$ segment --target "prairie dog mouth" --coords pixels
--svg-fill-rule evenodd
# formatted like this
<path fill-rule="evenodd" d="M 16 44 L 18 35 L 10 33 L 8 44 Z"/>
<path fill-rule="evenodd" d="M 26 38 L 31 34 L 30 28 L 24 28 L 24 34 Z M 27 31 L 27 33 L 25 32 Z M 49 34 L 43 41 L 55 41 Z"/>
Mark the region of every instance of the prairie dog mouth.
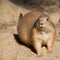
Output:
<path fill-rule="evenodd" d="M 39 30 L 42 31 L 48 32 L 48 29 L 45 27 L 40 27 Z"/>

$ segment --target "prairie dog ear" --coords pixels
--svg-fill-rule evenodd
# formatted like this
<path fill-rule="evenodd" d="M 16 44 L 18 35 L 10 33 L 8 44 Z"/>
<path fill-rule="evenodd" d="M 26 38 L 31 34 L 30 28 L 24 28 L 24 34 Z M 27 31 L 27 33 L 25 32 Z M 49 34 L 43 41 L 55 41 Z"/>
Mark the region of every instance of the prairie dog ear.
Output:
<path fill-rule="evenodd" d="M 20 19 L 24 16 L 22 15 L 24 14 L 20 13 L 19 18 Z"/>

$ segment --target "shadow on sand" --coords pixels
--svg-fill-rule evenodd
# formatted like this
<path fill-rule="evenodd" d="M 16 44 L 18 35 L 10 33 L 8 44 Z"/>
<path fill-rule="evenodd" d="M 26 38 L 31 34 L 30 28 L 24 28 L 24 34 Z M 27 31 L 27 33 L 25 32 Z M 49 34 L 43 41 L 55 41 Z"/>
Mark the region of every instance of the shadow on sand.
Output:
<path fill-rule="evenodd" d="M 15 39 L 18 44 L 23 45 L 28 48 L 32 50 L 31 51 L 37 54 L 34 48 L 32 47 L 34 46 L 28 46 L 20 40 L 17 34 L 13 34 Z"/>

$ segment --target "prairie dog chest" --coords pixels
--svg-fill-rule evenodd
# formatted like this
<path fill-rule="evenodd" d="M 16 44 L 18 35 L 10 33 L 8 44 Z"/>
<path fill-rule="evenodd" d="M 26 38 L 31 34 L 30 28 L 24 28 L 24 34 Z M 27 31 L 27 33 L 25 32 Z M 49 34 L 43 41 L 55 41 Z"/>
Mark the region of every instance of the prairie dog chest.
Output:
<path fill-rule="evenodd" d="M 51 39 L 51 33 L 47 32 L 47 33 L 44 31 L 38 31 L 35 29 L 33 29 L 33 35 L 34 39 L 38 40 L 42 40 L 45 41 L 49 40 L 50 37 Z"/>

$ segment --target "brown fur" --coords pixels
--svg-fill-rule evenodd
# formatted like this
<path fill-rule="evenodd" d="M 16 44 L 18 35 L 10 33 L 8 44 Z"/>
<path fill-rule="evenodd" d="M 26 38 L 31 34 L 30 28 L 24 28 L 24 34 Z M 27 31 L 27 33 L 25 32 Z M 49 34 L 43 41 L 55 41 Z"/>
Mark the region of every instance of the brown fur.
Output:
<path fill-rule="evenodd" d="M 21 18 L 21 19 L 19 19 L 19 21 L 18 21 L 18 27 L 17 27 L 17 30 L 18 30 L 18 35 L 19 35 L 19 37 L 23 43 L 24 42 L 26 45 L 32 45 L 35 49 L 38 55 L 40 55 L 41 54 L 41 46 L 42 46 L 42 44 L 46 44 L 48 48 L 49 51 L 51 51 L 52 48 L 52 46 L 55 39 L 54 38 L 55 38 L 55 35 L 54 34 L 55 34 L 55 29 L 52 22 L 49 21 L 47 21 L 46 15 L 41 12 L 38 12 L 38 11 L 33 11 L 26 14 L 26 15 Z M 40 26 L 40 23 L 39 24 L 40 20 L 43 20 L 43 25 L 46 27 L 46 29 L 42 29 L 39 27 Z M 50 37 L 48 37 L 49 38 L 49 40 L 47 38 L 45 38 L 45 35 L 47 35 L 48 36 L 48 34 L 49 34 Z M 45 33 L 45 30 L 47 30 L 48 34 L 47 33 Z M 45 20 L 46 20 L 46 23 L 45 23 Z M 41 33 L 43 33 L 41 34 Z M 46 34 L 44 35 L 44 34 Z M 46 18 L 46 19 L 45 18 Z M 45 25 L 44 24 L 45 24 Z M 46 26 L 45 25 L 46 25 Z"/>
<path fill-rule="evenodd" d="M 55 38 L 55 33 L 56 35 L 55 31 L 56 33 L 55 28 L 55 27 L 53 23 L 49 20 L 48 21 L 48 17 L 44 16 L 41 18 L 40 16 L 39 20 L 36 25 L 33 29 L 32 34 L 33 45 L 36 50 L 38 55 L 42 54 L 41 53 L 41 49 L 42 45 L 46 45 L 49 52 L 53 51 L 52 50 L 52 48 Z"/>

